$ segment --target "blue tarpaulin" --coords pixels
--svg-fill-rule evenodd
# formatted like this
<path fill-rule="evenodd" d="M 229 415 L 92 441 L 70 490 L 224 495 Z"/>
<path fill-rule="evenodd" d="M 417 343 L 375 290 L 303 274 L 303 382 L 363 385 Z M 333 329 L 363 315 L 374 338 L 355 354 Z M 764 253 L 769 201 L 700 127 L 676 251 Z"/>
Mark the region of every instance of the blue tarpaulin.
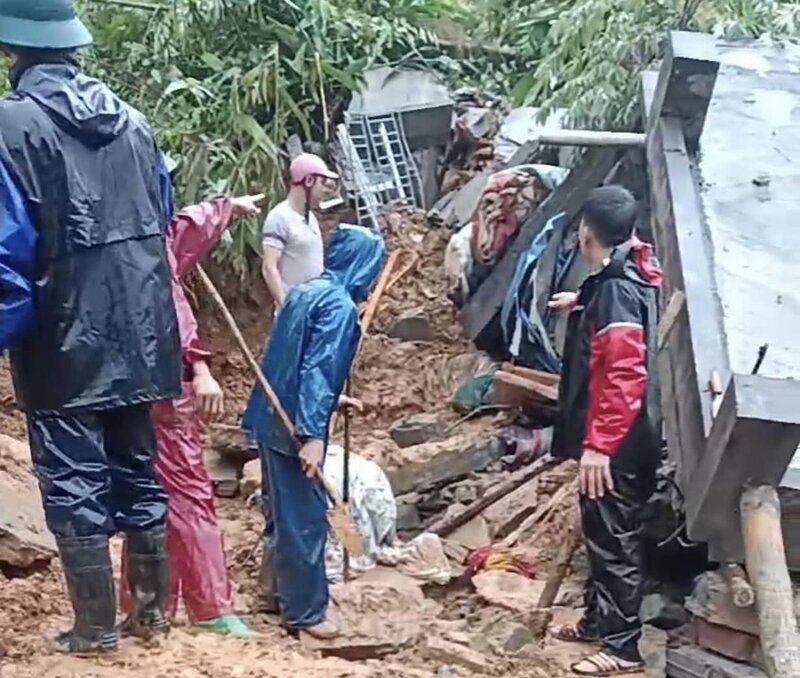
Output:
<path fill-rule="evenodd" d="M 525 252 L 518 259 L 515 273 L 501 309 L 501 321 L 505 342 L 512 356 L 518 357 L 520 344 L 524 335 L 526 340 L 533 345 L 537 363 L 528 366 L 557 374 L 560 368 L 560 361 L 552 345 L 546 325 L 548 318 L 541 318 L 536 310 L 536 304 L 531 302 L 529 310 L 523 307 L 523 301 L 540 259 L 554 234 L 560 231 L 563 220 L 568 216 L 564 213 L 559 213 L 550 219 Z M 533 299 L 538 296 L 537 290 L 533 290 Z"/>

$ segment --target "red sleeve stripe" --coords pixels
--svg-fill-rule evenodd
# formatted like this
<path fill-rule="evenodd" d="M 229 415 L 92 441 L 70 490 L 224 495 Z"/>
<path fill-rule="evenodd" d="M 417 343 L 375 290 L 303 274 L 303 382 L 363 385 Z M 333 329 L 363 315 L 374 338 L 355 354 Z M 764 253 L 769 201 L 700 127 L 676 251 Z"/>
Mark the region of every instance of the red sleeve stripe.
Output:
<path fill-rule="evenodd" d="M 629 328 L 642 329 L 641 323 L 635 322 L 614 322 L 607 325 L 601 329 L 596 332 L 595 337 L 601 336 L 611 330 L 618 328 Z"/>
<path fill-rule="evenodd" d="M 639 323 L 621 322 L 608 325 L 592 336 L 589 370 L 589 396 L 584 443 L 584 448 L 611 455 L 615 454 L 627 435 L 641 409 L 647 383 L 646 352 L 643 327 Z"/>

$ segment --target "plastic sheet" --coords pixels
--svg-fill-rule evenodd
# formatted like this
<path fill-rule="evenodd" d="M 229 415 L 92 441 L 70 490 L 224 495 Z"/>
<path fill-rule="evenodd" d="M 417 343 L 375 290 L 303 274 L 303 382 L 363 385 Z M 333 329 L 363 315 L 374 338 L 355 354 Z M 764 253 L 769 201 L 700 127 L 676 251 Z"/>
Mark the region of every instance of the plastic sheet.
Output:
<path fill-rule="evenodd" d="M 58 537 L 79 537 L 105 534 L 131 529 L 146 530 L 164 523 L 167 499 L 153 472 L 152 461 L 156 446 L 148 406 L 142 405 L 99 412 L 49 417 L 28 416 L 29 439 L 33 463 L 40 484 L 46 521 L 49 529 Z"/>
<path fill-rule="evenodd" d="M 376 462 L 351 453 L 349 457 L 349 506 L 356 526 L 364 541 L 364 554 L 358 557 L 350 556 L 350 571 L 356 574 L 370 570 L 379 564 L 396 567 L 399 571 L 418 580 L 443 585 L 449 582 L 452 575 L 440 538 L 437 534 L 425 533 L 406 543 L 399 541 L 396 528 L 397 508 L 395 498 L 387 476 Z M 344 574 L 344 550 L 332 531 L 328 537 L 325 556 L 327 577 L 330 582 L 342 582 Z M 344 449 L 336 445 L 329 445 L 324 465 L 325 478 L 344 497 L 343 484 Z"/>
<path fill-rule="evenodd" d="M 642 510 L 655 485 L 655 471 L 634 473 L 623 472 L 612 467 L 615 490 L 598 501 L 583 495 L 580 501 L 582 524 L 589 564 L 589 578 L 586 585 L 586 610 L 580 629 L 584 636 L 601 638 L 606 652 L 629 661 L 641 661 L 637 644 L 643 631 L 639 615 L 642 597 L 643 564 L 641 552 Z"/>

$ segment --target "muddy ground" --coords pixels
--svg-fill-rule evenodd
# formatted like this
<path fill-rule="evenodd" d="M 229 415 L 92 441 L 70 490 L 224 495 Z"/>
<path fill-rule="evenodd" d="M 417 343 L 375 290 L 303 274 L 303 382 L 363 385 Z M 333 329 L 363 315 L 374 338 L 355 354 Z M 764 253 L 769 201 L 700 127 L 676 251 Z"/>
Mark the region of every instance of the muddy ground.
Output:
<path fill-rule="evenodd" d="M 219 500 L 218 507 L 224 529 L 228 562 L 237 592 L 237 608 L 261 635 L 257 640 L 243 641 L 195 632 L 179 620 L 169 637 L 149 646 L 126 640 L 117 656 L 98 659 L 67 658 L 50 653 L 45 638 L 69 623 L 70 612 L 57 562 L 33 575 L 8 579 L 0 574 L 0 674 L 4 678 L 29 677 L 164 678 L 287 676 L 423 676 L 496 675 L 543 678 L 570 675 L 568 664 L 586 650 L 549 641 L 518 658 L 491 657 L 481 669 L 433 657 L 417 645 L 379 660 L 356 661 L 322 657 L 282 631 L 274 618 L 258 613 L 256 580 L 260 556 L 261 514 L 241 499 Z M 352 393 L 364 402 L 365 412 L 353 421 L 353 451 L 370 450 L 376 458 L 392 454 L 387 432 L 394 420 L 413 413 L 434 412 L 453 422 L 459 418 L 448 405 L 454 387 L 475 355 L 471 347 L 460 338 L 454 312 L 446 298 L 447 286 L 441 268 L 447 233 L 428 229 L 417 215 L 402 215 L 392 218 L 389 233 L 390 249 L 404 249 L 398 269 L 406 272 L 385 294 L 356 365 Z M 227 403 L 226 425 L 236 426 L 251 386 L 243 358 L 208 301 L 199 293 L 195 295 L 205 342 L 213 352 L 212 368 L 225 388 Z M 426 589 L 426 596 L 435 602 L 434 618 L 427 620 L 433 633 L 469 633 L 479 630 L 485 618 L 499 612 L 478 598 L 467 578 L 461 577 L 445 588 Z M 272 316 L 268 301 L 256 286 L 243 293 L 224 283 L 223 288 L 253 350 L 260 351 Z M 434 335 L 433 341 L 415 344 L 387 338 L 384 333 L 395 319 L 410 312 L 427 315 Z M 24 440 L 25 422 L 14 408 L 7 363 L 0 361 L 0 432 Z M 535 546 L 543 576 L 565 528 L 565 516 L 557 516 Z M 557 617 L 575 617 L 583 560 L 579 558 L 565 589 Z"/>

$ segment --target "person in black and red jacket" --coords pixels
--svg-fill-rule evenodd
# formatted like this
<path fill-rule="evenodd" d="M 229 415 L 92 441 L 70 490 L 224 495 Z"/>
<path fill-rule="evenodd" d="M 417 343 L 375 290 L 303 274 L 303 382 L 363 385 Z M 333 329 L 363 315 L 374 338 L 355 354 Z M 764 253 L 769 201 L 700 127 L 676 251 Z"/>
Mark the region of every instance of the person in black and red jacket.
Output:
<path fill-rule="evenodd" d="M 633 234 L 636 215 L 635 198 L 620 186 L 606 186 L 593 190 L 584 205 L 579 232 L 580 253 L 595 269 L 577 293 L 561 292 L 551 299 L 550 308 L 570 312 L 559 394 L 560 411 L 553 444 L 556 456 L 580 460 L 580 511 L 590 570 L 585 593 L 586 610 L 579 624 L 553 629 L 554 636 L 567 641 L 602 641 L 603 650 L 572 666 L 574 674 L 592 676 L 613 676 L 637 672 L 643 667 L 638 645 L 640 635 L 642 508 L 655 487 L 655 474 L 660 458 L 656 356 L 657 295 L 662 276 L 651 247 Z"/>

